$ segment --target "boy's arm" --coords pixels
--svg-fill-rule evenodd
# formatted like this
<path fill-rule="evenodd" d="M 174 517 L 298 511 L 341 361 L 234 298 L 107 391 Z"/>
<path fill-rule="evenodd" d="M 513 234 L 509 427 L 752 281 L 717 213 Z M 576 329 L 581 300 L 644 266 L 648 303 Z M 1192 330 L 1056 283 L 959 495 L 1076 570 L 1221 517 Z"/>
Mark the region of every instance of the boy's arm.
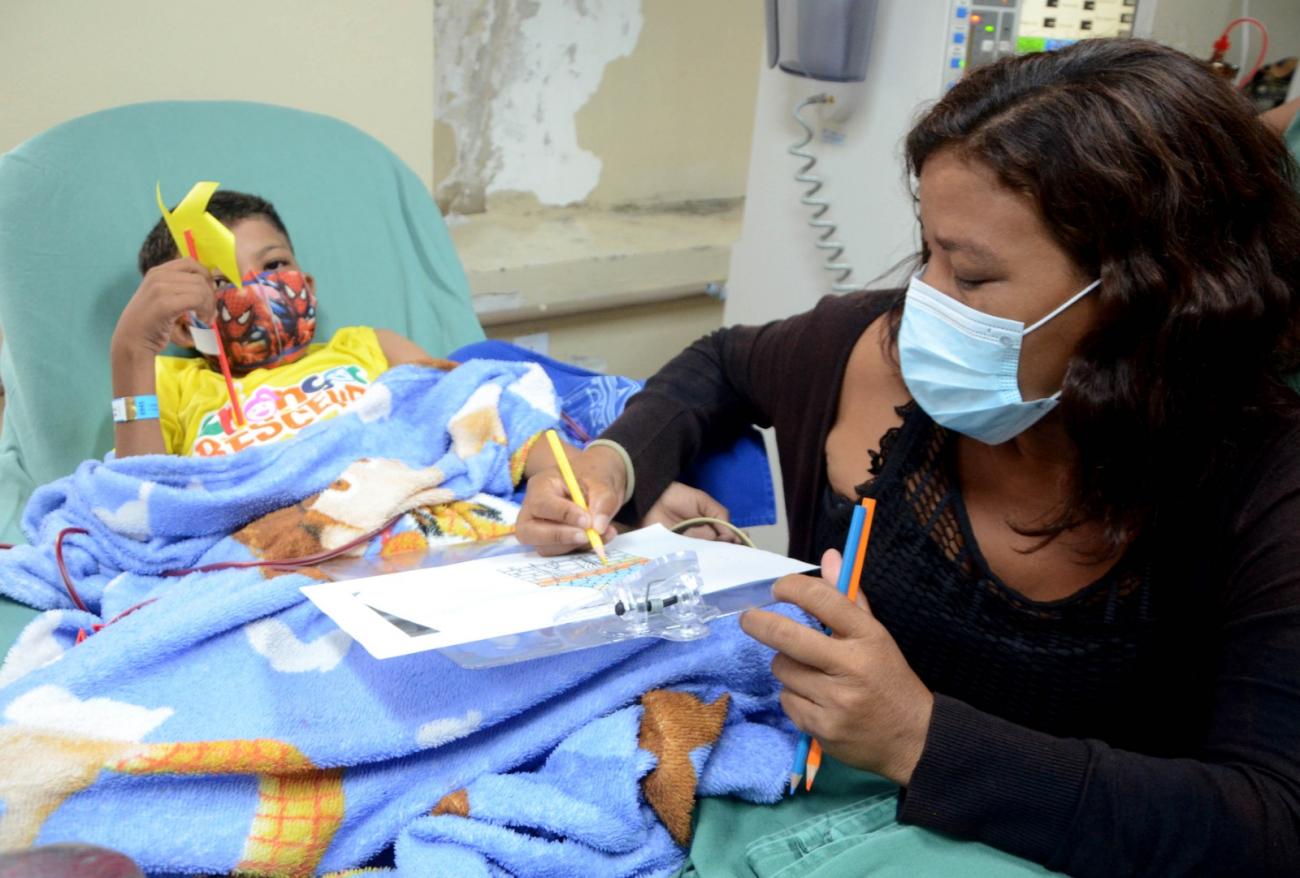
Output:
<path fill-rule="evenodd" d="M 451 361 L 433 357 L 417 344 L 398 333 L 387 329 L 375 329 L 374 331 L 389 368 L 409 364 L 417 364 L 431 366 L 448 371 L 458 365 Z"/>
<path fill-rule="evenodd" d="M 119 319 L 109 348 L 113 398 L 156 395 L 155 359 L 170 341 L 188 342 L 188 331 L 180 322 L 186 313 L 195 312 L 199 318 L 212 322 L 215 316 L 215 286 L 207 270 L 194 260 L 176 259 L 149 270 Z M 115 445 L 117 458 L 145 454 L 165 453 L 166 449 L 159 418 L 148 418 L 115 424 Z"/>
<path fill-rule="evenodd" d="M 112 367 L 112 390 L 114 398 L 130 397 L 144 395 L 156 395 L 155 355 L 136 355 L 129 352 L 114 350 L 111 355 Z M 118 459 L 143 454 L 164 454 L 166 449 L 159 418 L 149 418 L 115 424 L 115 452 Z"/>
<path fill-rule="evenodd" d="M 1260 114 L 1259 119 L 1280 135 L 1284 135 L 1300 108 L 1300 98 L 1296 98 Z"/>

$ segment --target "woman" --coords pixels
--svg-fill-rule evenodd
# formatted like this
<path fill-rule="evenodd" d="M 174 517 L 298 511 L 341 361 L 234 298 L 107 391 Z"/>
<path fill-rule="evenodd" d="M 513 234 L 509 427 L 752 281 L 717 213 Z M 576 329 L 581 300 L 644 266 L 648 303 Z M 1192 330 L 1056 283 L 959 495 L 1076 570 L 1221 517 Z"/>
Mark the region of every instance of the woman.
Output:
<path fill-rule="evenodd" d="M 1198 61 L 1149 42 L 1095 40 L 974 70 L 920 120 L 906 140 L 922 232 L 921 268 L 903 295 L 866 293 L 824 300 L 811 312 L 765 326 L 725 328 L 669 362 L 604 436 L 628 450 L 636 481 L 624 514 L 636 518 L 708 437 L 747 422 L 776 426 L 794 557 L 822 560 L 826 580 L 796 576 L 777 583 L 776 598 L 802 606 L 837 632 L 833 638 L 763 610 L 745 614 L 744 629 L 779 652 L 773 662 L 789 717 L 839 759 L 902 784 L 899 820 L 974 839 L 1070 874 L 1291 874 L 1300 862 L 1300 403 L 1278 377 L 1300 363 L 1300 206 L 1284 144 L 1256 120 L 1248 103 Z M 550 550 L 575 543 L 584 518 L 545 472 L 530 483 L 519 535 Z M 859 606 L 832 592 L 850 509 L 859 496 L 879 502 Z M 629 479 L 617 450 L 602 445 L 577 459 L 598 519 L 623 502 Z"/>

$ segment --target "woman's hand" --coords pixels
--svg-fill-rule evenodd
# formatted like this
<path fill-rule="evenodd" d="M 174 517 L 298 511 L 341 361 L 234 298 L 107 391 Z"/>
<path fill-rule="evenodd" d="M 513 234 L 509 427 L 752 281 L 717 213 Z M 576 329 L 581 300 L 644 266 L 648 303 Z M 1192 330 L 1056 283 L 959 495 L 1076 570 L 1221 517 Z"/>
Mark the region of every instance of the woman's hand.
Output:
<path fill-rule="evenodd" d="M 908 665 L 892 636 L 872 615 L 864 595 L 852 604 L 830 584 L 837 578 L 841 562 L 839 553 L 829 550 L 822 558 L 823 579 L 806 576 L 787 576 L 775 583 L 774 599 L 797 605 L 824 623 L 835 635 L 829 636 L 776 613 L 760 610 L 748 610 L 741 618 L 741 627 L 751 636 L 778 651 L 771 669 L 785 687 L 780 703 L 794 724 L 820 741 L 824 751 L 847 764 L 875 772 L 905 786 L 909 781 L 923 749 L 933 708 L 933 696 Z"/>
<path fill-rule="evenodd" d="M 589 512 L 583 510 L 570 496 L 559 470 L 549 458 L 550 452 L 546 442 L 538 441 L 530 454 L 527 469 L 533 473 L 528 480 L 525 498 L 516 523 L 516 537 L 521 543 L 532 546 L 542 555 L 562 554 L 589 544 L 585 529 L 594 528 L 607 543 L 618 534 L 612 526 L 612 519 L 622 505 L 627 483 L 627 475 L 622 457 L 610 448 L 598 445 L 569 455 L 570 463 L 588 504 Z M 546 460 L 533 460 L 535 456 L 546 456 Z"/>
<path fill-rule="evenodd" d="M 681 522 L 696 518 L 713 518 L 729 522 L 729 510 L 708 493 L 678 482 L 672 482 L 647 513 L 642 522 L 643 526 L 660 524 L 671 530 Z M 740 543 L 739 538 L 728 528 L 703 523 L 688 528 L 684 533 L 688 536 L 701 539 Z"/>

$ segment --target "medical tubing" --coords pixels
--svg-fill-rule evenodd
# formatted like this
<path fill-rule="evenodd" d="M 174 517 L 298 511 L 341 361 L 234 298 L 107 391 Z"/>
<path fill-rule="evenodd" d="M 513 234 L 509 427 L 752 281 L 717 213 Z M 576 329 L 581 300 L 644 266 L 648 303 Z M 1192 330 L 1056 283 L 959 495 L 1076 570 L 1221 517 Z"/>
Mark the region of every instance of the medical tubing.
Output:
<path fill-rule="evenodd" d="M 1219 55 L 1225 54 L 1230 47 L 1228 35 L 1237 25 L 1246 24 L 1255 26 L 1259 31 L 1261 38 L 1261 46 L 1254 65 L 1239 81 L 1235 87 L 1240 90 L 1246 86 L 1263 65 L 1267 53 L 1269 42 L 1269 35 L 1267 27 L 1259 19 L 1252 17 L 1239 17 L 1229 22 L 1213 45 L 1215 53 Z"/>
<path fill-rule="evenodd" d="M 66 588 L 75 606 L 82 611 L 90 612 L 72 584 L 71 578 L 65 562 L 63 551 L 63 543 L 66 536 L 76 534 L 89 534 L 86 529 L 75 527 L 69 527 L 61 530 L 56 537 L 55 546 L 56 563 Z"/>
<path fill-rule="evenodd" d="M 678 522 L 669 529 L 673 533 L 679 534 L 692 527 L 705 524 L 730 530 L 745 545 L 752 549 L 757 547 L 745 532 L 728 521 L 711 517 L 695 517 Z"/>
<path fill-rule="evenodd" d="M 857 285 L 847 282 L 854 269 L 851 264 L 839 260 L 845 249 L 843 243 L 832 239 L 838 226 L 825 218 L 831 207 L 829 200 L 816 197 L 824 183 L 819 176 L 810 173 L 817 163 L 817 157 L 804 149 L 812 141 L 814 134 L 813 128 L 802 119 L 801 113 L 806 106 L 833 102 L 833 96 L 821 92 L 798 102 L 793 113 L 794 120 L 805 130 L 805 136 L 788 148 L 787 152 L 805 161 L 794 176 L 795 181 L 809 186 L 799 201 L 814 210 L 808 224 L 819 232 L 815 246 L 826 252 L 823 268 L 837 275 L 832 282 L 831 289 L 835 292 L 852 292 L 858 289 Z"/>
<path fill-rule="evenodd" d="M 261 560 L 216 562 L 198 567 L 166 571 L 161 575 L 169 577 L 178 577 L 196 573 L 201 573 L 232 569 L 242 569 L 263 567 L 277 569 L 293 569 L 313 566 L 338 557 L 373 539 L 395 525 L 407 513 L 403 512 L 397 514 L 377 529 L 362 535 L 337 548 L 313 555 L 296 558 L 277 560 Z"/>
<path fill-rule="evenodd" d="M 178 577 L 201 572 L 262 567 L 277 569 L 293 569 L 316 565 L 340 556 L 371 540 L 396 524 L 405 513 L 399 513 L 376 530 L 362 535 L 335 549 L 309 556 L 279 560 L 261 560 L 216 562 L 198 567 L 167 571 L 161 575 L 169 577 Z M 90 612 L 74 586 L 64 556 L 63 547 L 65 538 L 71 535 L 85 535 L 89 533 L 85 528 L 69 527 L 61 530 L 56 537 L 55 544 L 56 563 L 64 585 L 74 605 L 82 611 Z M 728 522 L 712 518 L 696 518 L 683 521 L 674 526 L 673 531 L 679 532 L 697 524 L 709 524 L 722 526 L 731 530 L 747 545 L 753 548 L 753 544 L 746 534 Z M 151 598 L 121 612 L 103 625 L 111 624 L 157 599 Z M 0 544 L 0 550 L 13 548 L 12 544 Z M 105 626 L 95 626 L 95 632 Z"/>
<path fill-rule="evenodd" d="M 168 577 L 178 577 L 194 573 L 233 569 L 264 567 L 276 569 L 294 569 L 319 564 L 344 554 L 369 541 L 397 523 L 405 513 L 399 513 L 378 529 L 360 536 L 337 548 L 310 556 L 279 560 L 263 560 L 218 562 L 198 567 L 167 571 L 161 575 Z M 89 531 L 76 527 L 68 527 L 60 531 L 55 540 L 56 563 L 66 589 L 75 606 L 82 611 L 90 612 L 74 586 L 64 558 L 63 543 L 67 536 L 77 534 L 86 535 Z M 155 600 L 151 598 L 126 610 L 104 624 L 110 624 Z"/>

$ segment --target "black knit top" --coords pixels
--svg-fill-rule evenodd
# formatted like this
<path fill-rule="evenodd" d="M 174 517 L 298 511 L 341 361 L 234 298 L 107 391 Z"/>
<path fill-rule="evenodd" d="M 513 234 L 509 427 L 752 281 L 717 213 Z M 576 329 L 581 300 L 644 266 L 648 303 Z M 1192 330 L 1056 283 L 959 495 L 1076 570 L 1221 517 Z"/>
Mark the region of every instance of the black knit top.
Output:
<path fill-rule="evenodd" d="M 1151 645 L 1152 589 L 1143 560 L 1144 544 L 1139 540 L 1097 581 L 1063 601 L 1034 602 L 1000 582 L 987 566 L 974 539 L 954 477 L 952 433 L 938 426 L 913 403 L 899 411 L 904 422 L 885 436 L 873 458 L 870 480 L 859 487 L 859 495 L 878 501 L 863 577 L 873 612 L 888 629 L 919 676 L 933 692 L 959 693 L 967 703 L 1050 733 L 1102 738 L 1132 746 L 1143 731 L 1115 711 L 1128 689 L 1140 653 Z M 813 528 L 817 556 L 827 548 L 843 549 L 855 501 L 836 495 L 827 483 Z"/>
<path fill-rule="evenodd" d="M 1037 603 L 1012 590 L 992 575 L 973 538 L 954 471 L 951 437 L 914 406 L 905 409 L 903 424 L 883 442 L 874 477 L 864 488 L 878 500 L 863 586 L 873 609 L 936 698 L 924 749 L 899 806 L 900 820 L 986 843 L 1075 875 L 1300 875 L 1300 405 L 1238 424 L 1205 426 L 1231 434 L 1237 465 L 1187 502 L 1166 504 L 1107 575 L 1064 600 Z M 625 513 L 638 517 L 701 449 L 749 424 L 775 427 L 793 556 L 816 563 L 823 548 L 843 545 L 847 501 L 829 494 L 824 453 L 850 353 L 860 337 L 899 295 L 855 294 L 825 299 L 811 312 L 761 326 L 728 327 L 698 341 L 663 368 L 604 434 L 627 447 L 636 468 L 636 492 Z M 862 436 L 868 448 L 881 437 Z"/>

